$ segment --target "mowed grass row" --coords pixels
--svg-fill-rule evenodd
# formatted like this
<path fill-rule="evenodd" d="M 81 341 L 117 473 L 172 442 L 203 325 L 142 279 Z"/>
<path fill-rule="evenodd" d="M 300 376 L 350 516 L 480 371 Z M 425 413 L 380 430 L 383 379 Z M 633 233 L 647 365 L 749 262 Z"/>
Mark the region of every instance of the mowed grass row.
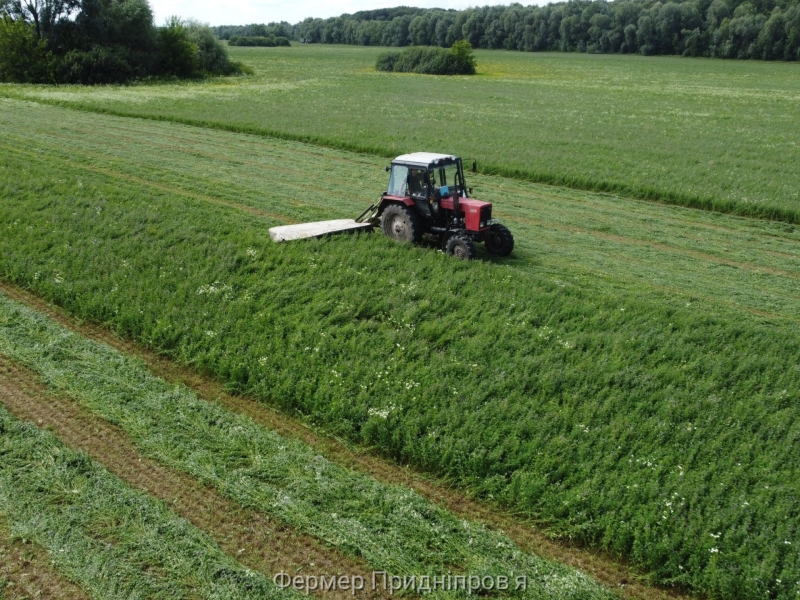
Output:
<path fill-rule="evenodd" d="M 795 168 L 800 156 L 796 133 L 800 126 L 800 67 L 796 64 L 655 57 L 478 51 L 479 75 L 472 77 L 443 77 L 375 72 L 374 65 L 381 48 L 298 45 L 291 48 L 230 48 L 233 57 L 255 67 L 255 77 L 188 83 L 106 87 L 2 86 L 0 94 L 48 101 L 115 113 L 146 116 L 280 136 L 388 156 L 419 150 L 446 152 L 477 158 L 481 170 L 551 183 L 619 193 L 796 222 L 800 217 L 800 176 Z"/>
<path fill-rule="evenodd" d="M 13 535 L 32 540 L 47 549 L 53 566 L 96 598 L 127 598 L 168 599 L 194 597 L 211 599 L 297 597 L 292 591 L 279 591 L 264 574 L 250 571 L 222 552 L 208 536 L 147 495 L 134 490 L 88 457 L 65 446 L 52 434 L 14 418 L 0 404 L 0 514 Z"/>
<path fill-rule="evenodd" d="M 45 382 L 124 430 L 143 453 L 168 466 L 188 473 L 247 507 L 267 513 L 346 552 L 366 559 L 371 565 L 395 575 L 440 576 L 449 572 L 469 576 L 507 576 L 511 582 L 507 595 L 530 598 L 610 598 L 614 597 L 579 571 L 524 553 L 506 536 L 461 519 L 402 486 L 382 484 L 368 476 L 337 467 L 302 442 L 287 439 L 221 407 L 198 399 L 192 391 L 166 382 L 151 375 L 140 361 L 126 357 L 112 348 L 77 336 L 27 307 L 0 295 L 0 351 L 39 373 Z M 529 581 L 527 590 L 516 591 L 515 577 L 525 575 Z M 442 597 L 467 596 L 467 592 L 443 593 L 439 590 L 431 595 Z M 99 496 L 109 495 L 102 490 L 97 490 Z"/>
<path fill-rule="evenodd" d="M 793 596 L 797 567 L 798 385 L 797 299 L 792 287 L 797 273 L 796 232 L 788 226 L 574 193 L 564 195 L 495 178 L 479 184 L 503 199 L 518 240 L 516 259 L 460 263 L 429 249 L 400 246 L 379 236 L 347 237 L 289 245 L 271 244 L 266 229 L 273 223 L 325 214 L 330 203 L 348 212 L 362 203 L 354 197 L 365 157 L 164 124 L 159 137 L 148 122 L 96 117 L 93 156 L 82 155 L 84 116 L 48 107 L 31 107 L 43 116 L 58 115 L 63 139 L 44 137 L 9 114 L 30 114 L 8 102 L 9 130 L 29 133 L 27 149 L 8 148 L 2 158 L 0 274 L 83 317 L 97 321 L 226 382 L 230 387 L 300 414 L 338 434 L 374 446 L 382 453 L 437 473 L 552 526 L 552 530 L 629 557 L 659 580 L 726 597 Z M 215 139 L 217 147 L 234 146 L 243 163 L 261 161 L 262 186 L 246 182 L 245 174 L 259 165 L 237 166 L 231 154 L 216 173 L 203 156 Z M 211 172 L 192 182 L 177 175 L 191 156 Z M 162 167 L 154 168 L 131 132 L 141 127 Z M 332 189 L 323 197 L 302 187 L 331 171 Z M 293 195 L 279 187 L 291 180 L 299 186 Z M 241 202 L 242 210 L 217 204 Z M 170 138 L 171 154 L 160 147 Z"/>
<path fill-rule="evenodd" d="M 636 289 L 642 285 L 682 295 L 688 303 L 699 298 L 743 308 L 751 312 L 800 319 L 800 295 L 796 291 L 800 273 L 799 230 L 788 224 L 737 219 L 612 197 L 522 183 L 504 178 L 479 176 L 468 179 L 478 197 L 496 203 L 495 214 L 516 233 L 517 251 L 510 265 L 550 272 L 558 280 L 567 268 L 574 278 L 600 279 Z M 7 142 L 0 148 L 23 157 L 33 152 L 63 161 L 68 167 L 85 169 L 86 176 L 106 175 L 144 184 L 175 196 L 243 206 L 266 219 L 265 226 L 321 219 L 355 217 L 388 185 L 383 160 L 300 144 L 168 124 L 93 115 L 29 103 L 0 101 Z"/>
<path fill-rule="evenodd" d="M 58 598 L 62 600 L 88 600 L 89 598 L 85 591 L 53 567 L 46 549 L 26 538 L 14 536 L 9 530 L 0 512 L 0 598 Z"/>

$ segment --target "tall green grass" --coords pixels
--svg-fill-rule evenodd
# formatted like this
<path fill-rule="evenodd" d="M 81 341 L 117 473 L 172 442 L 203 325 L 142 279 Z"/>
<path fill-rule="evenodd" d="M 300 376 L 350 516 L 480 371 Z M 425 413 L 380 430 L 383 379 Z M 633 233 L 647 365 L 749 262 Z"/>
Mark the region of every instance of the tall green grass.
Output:
<path fill-rule="evenodd" d="M 609 192 L 734 213 L 800 222 L 800 178 L 795 167 L 800 155 L 794 132 L 800 129 L 800 64 L 655 57 L 477 51 L 479 74 L 474 77 L 443 77 L 375 72 L 374 65 L 381 48 L 301 45 L 265 52 L 247 48 L 231 48 L 232 58 L 253 66 L 257 75 L 232 81 L 111 88 L 4 86 L 0 94 L 59 103 L 114 114 L 126 114 L 306 141 L 389 157 L 420 150 L 454 153 L 477 159 L 481 172 L 586 189 Z"/>
<path fill-rule="evenodd" d="M 266 230 L 270 224 L 353 210 L 364 192 L 355 175 L 377 165 L 355 155 L 206 131 L 193 133 L 179 126 L 79 115 L 51 107 L 28 107 L 33 114 L 57 116 L 63 126 L 50 134 L 11 120 L 10 115 L 31 115 L 9 102 L 10 130 L 28 132 L 28 146 L 6 150 L 1 165 L 0 274 L 69 309 L 226 382 L 231 388 L 298 413 L 340 435 L 373 446 L 385 455 L 428 469 L 551 526 L 553 531 L 629 557 L 662 583 L 677 583 L 720 597 L 794 597 L 798 567 L 798 370 L 800 366 L 797 233 L 792 227 L 625 201 L 616 198 L 529 188 L 509 180 L 483 179 L 480 185 L 500 200 L 498 216 L 508 215 L 518 241 L 516 256 L 508 261 L 459 263 L 429 249 L 398 246 L 379 236 L 349 237 L 284 245 L 270 243 Z M 239 202 L 274 216 L 261 216 L 214 205 L 215 201 Z M 137 138 L 153 139 L 148 156 Z M 195 173 L 194 160 L 208 172 Z"/>
<path fill-rule="evenodd" d="M 167 465 L 185 471 L 246 506 L 264 511 L 353 555 L 362 556 L 374 567 L 393 574 L 439 576 L 451 569 L 472 576 L 507 576 L 512 583 L 508 594 L 532 598 L 612 598 L 610 594 L 578 571 L 521 552 L 508 537 L 468 522 L 436 506 L 405 487 L 382 484 L 368 476 L 335 466 L 302 442 L 286 439 L 246 418 L 199 399 L 189 389 L 172 386 L 148 373 L 144 365 L 106 346 L 78 337 L 28 308 L 0 295 L 0 351 L 38 372 L 47 383 L 67 393 L 99 415 L 125 430 L 142 452 Z M 527 593 L 514 593 L 515 576 L 526 575 L 531 583 Z M 103 505 L 111 501 L 107 491 L 93 491 Z"/>
<path fill-rule="evenodd" d="M 208 536 L 147 495 L 132 489 L 86 455 L 66 447 L 52 434 L 14 418 L 0 405 L 0 511 L 13 534 L 33 540 L 47 549 L 55 567 L 86 590 L 90 596 L 108 599 L 169 599 L 190 597 L 225 600 L 235 598 L 273 598 L 295 593 L 278 590 L 265 575 L 250 571 L 222 552 Z"/>
<path fill-rule="evenodd" d="M 790 224 L 742 219 L 601 195 L 553 188 L 496 177 L 472 176 L 469 181 L 478 197 L 495 203 L 494 215 L 511 228 L 516 238 L 516 252 L 505 264 L 519 270 L 544 272 L 561 281 L 565 277 L 610 288 L 665 290 L 690 302 L 697 298 L 796 320 L 800 319 L 800 300 L 796 293 L 796 276 L 800 271 L 800 230 Z M 378 191 L 385 189 L 388 177 L 379 158 L 299 144 L 173 124 L 100 116 L 30 103 L 0 100 L 0 126 L 5 134 L 0 150 L 40 170 L 43 187 L 77 186 L 84 177 L 92 181 L 99 175 L 136 183 L 179 200 L 190 198 L 256 209 L 263 216 L 262 229 L 274 224 L 356 216 L 375 199 Z"/>

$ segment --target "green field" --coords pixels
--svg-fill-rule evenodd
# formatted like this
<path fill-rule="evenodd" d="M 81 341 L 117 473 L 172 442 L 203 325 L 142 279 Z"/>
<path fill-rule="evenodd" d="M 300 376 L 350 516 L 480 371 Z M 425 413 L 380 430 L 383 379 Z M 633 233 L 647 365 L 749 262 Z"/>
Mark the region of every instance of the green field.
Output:
<path fill-rule="evenodd" d="M 721 597 L 795 597 L 800 566 L 797 505 L 800 294 L 797 289 L 800 232 L 789 224 L 755 220 L 484 176 L 472 178 L 478 196 L 496 202 L 495 214 L 513 229 L 518 246 L 512 259 L 461 263 L 431 249 L 397 245 L 379 236 L 356 236 L 286 245 L 271 244 L 266 229 L 276 223 L 353 216 L 385 186 L 384 159 L 296 143 L 153 121 L 98 115 L 7 99 L 0 112 L 5 138 L 0 144 L 0 276 L 223 381 L 230 386 L 401 461 L 421 467 L 550 526 L 551 531 L 628 557 L 656 580 Z"/>
<path fill-rule="evenodd" d="M 205 84 L 187 83 L 114 87 L 36 87 L 0 86 L 0 94 L 50 101 L 125 114 L 136 114 L 314 141 L 324 145 L 368 151 L 385 156 L 420 150 L 447 152 L 477 159 L 480 170 L 589 189 L 612 191 L 745 214 L 800 221 L 800 144 L 800 64 L 631 56 L 477 51 L 479 74 L 473 77 L 441 77 L 375 72 L 374 63 L 382 48 L 295 45 L 291 48 L 231 48 L 231 56 L 255 67 L 255 77 L 213 80 Z"/>
<path fill-rule="evenodd" d="M 144 493 L 132 489 L 84 454 L 65 447 L 55 436 L 13 418 L 4 407 L 0 406 L 0 511 L 16 537 L 35 541 L 49 551 L 52 564 L 71 580 L 79 584 L 94 598 L 134 598 L 165 599 L 199 597 L 211 599 L 301 597 L 297 594 L 278 590 L 264 574 L 251 572 L 223 553 L 209 537 Z"/>

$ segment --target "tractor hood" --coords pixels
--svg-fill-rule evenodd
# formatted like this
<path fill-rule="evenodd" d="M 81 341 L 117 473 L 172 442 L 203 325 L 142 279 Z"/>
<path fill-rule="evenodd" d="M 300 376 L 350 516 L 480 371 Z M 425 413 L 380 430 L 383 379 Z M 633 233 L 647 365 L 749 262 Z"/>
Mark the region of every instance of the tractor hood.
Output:
<path fill-rule="evenodd" d="M 469 231 L 481 231 L 488 227 L 492 218 L 492 204 L 490 203 L 468 198 L 459 198 L 459 212 L 464 213 L 464 218 L 465 228 Z M 445 198 L 440 201 L 440 206 L 444 209 L 449 210 L 453 210 L 454 198 Z"/>
<path fill-rule="evenodd" d="M 470 198 L 460 198 L 459 201 L 460 210 L 466 214 L 475 213 L 480 213 L 481 209 L 486 206 L 491 207 L 491 203 L 481 201 Z M 445 209 L 452 210 L 453 208 L 454 198 L 443 198 L 440 202 L 441 207 Z"/>

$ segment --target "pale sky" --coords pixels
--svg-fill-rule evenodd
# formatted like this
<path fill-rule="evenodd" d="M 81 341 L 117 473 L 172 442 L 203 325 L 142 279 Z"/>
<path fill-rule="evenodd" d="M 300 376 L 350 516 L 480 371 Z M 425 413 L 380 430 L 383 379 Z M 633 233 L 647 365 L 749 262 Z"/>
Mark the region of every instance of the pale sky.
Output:
<path fill-rule="evenodd" d="M 357 11 L 400 6 L 409 6 L 463 9 L 472 6 L 511 4 L 513 0 L 482 0 L 476 1 L 456 0 L 345 0 L 335 3 L 315 2 L 311 0 L 229 0 L 223 2 L 211 0 L 150 0 L 150 4 L 154 12 L 156 25 L 162 25 L 168 16 L 175 15 L 185 18 L 193 18 L 211 25 L 241 25 L 253 23 L 268 23 L 274 21 L 287 21 L 294 24 L 309 16 L 324 18 Z M 522 4 L 545 4 L 545 1 L 528 0 Z"/>

